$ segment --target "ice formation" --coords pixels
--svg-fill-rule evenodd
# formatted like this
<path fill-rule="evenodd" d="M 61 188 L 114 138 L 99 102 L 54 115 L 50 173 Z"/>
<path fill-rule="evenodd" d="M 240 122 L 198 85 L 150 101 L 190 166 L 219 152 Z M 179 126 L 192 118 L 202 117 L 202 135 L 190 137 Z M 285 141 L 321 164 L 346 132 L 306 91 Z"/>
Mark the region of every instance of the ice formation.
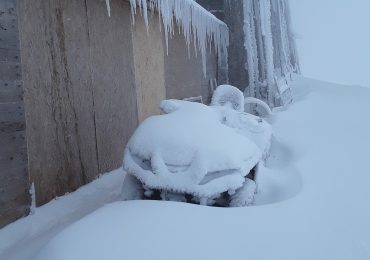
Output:
<path fill-rule="evenodd" d="M 109 18 L 111 15 L 111 13 L 110 0 L 105 0 L 107 11 Z"/>
<path fill-rule="evenodd" d="M 258 61 L 257 43 L 256 36 L 255 21 L 253 0 L 243 0 L 243 6 L 245 18 L 244 23 L 244 34 L 245 38 L 244 45 L 246 50 L 247 56 L 246 71 L 247 69 L 249 80 L 249 88 L 247 88 L 249 92 L 248 95 L 256 98 L 256 91 L 258 79 L 258 67 L 259 59 Z"/>
<path fill-rule="evenodd" d="M 274 55 L 273 42 L 271 26 L 271 4 L 270 0 L 260 0 L 261 22 L 262 36 L 263 34 L 264 40 L 265 51 L 266 73 L 267 78 L 268 90 L 267 97 L 269 106 L 274 107 L 274 99 L 273 92 L 274 94 L 273 86 L 275 85 L 274 76 Z"/>
<path fill-rule="evenodd" d="M 221 55 L 227 55 L 227 47 L 229 43 L 229 39 L 228 28 L 225 23 L 219 20 L 213 15 L 198 4 L 193 0 L 149 0 L 147 4 L 147 0 L 130 0 L 133 19 L 133 21 L 138 8 L 141 11 L 148 30 L 148 10 L 158 12 L 159 16 L 163 23 L 166 44 L 168 53 L 169 38 L 173 35 L 176 24 L 184 35 L 189 49 L 192 41 L 195 48 L 199 50 L 201 55 L 204 75 L 206 74 L 206 63 L 207 47 L 213 44 L 214 47 L 218 54 L 220 64 L 222 59 Z"/>
<path fill-rule="evenodd" d="M 294 41 L 290 29 L 290 18 L 289 5 L 286 0 L 278 0 L 274 1 L 266 0 L 243 0 L 244 20 L 244 44 L 247 58 L 245 66 L 248 74 L 249 84 L 245 94 L 252 97 L 256 97 L 260 99 L 267 100 L 268 105 L 272 107 L 290 103 L 292 99 L 289 83 L 292 73 L 298 71 L 296 57 Z"/>

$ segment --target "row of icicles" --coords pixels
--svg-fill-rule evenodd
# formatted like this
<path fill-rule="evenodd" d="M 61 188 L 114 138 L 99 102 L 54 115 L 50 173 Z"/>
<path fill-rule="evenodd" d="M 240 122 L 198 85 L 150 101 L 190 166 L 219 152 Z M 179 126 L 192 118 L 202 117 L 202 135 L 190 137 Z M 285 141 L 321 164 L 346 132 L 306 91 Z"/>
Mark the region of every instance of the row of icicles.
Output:
<path fill-rule="evenodd" d="M 227 47 L 229 43 L 229 35 L 227 26 L 193 0 L 130 0 L 132 17 L 134 23 L 137 10 L 140 10 L 145 22 L 148 33 L 149 33 L 148 10 L 152 12 L 157 11 L 163 25 L 167 50 L 167 55 L 168 53 L 169 38 L 172 36 L 177 25 L 181 31 L 185 38 L 188 49 L 189 51 L 192 41 L 196 50 L 195 53 L 200 52 L 202 60 L 204 76 L 206 73 L 206 65 L 207 51 L 213 44 L 213 46 L 217 53 L 219 62 L 223 59 L 227 59 Z M 111 14 L 110 0 L 105 0 L 109 17 Z"/>

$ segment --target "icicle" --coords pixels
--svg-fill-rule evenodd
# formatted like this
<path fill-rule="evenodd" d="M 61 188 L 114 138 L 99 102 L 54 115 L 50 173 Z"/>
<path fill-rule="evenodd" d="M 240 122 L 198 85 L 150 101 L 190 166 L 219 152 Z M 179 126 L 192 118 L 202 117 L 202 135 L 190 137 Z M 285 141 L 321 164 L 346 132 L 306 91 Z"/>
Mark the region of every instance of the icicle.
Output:
<path fill-rule="evenodd" d="M 248 72 L 249 83 L 249 87 L 245 90 L 249 92 L 244 94 L 248 96 L 256 97 L 256 88 L 258 81 L 258 56 L 257 45 L 254 17 L 254 9 L 252 0 L 246 0 L 243 2 L 244 18 L 244 32 L 245 40 L 244 44 L 247 56 L 247 61 L 245 67 Z"/>
<path fill-rule="evenodd" d="M 111 13 L 110 0 L 105 0 L 107 10 L 109 18 L 111 15 Z"/>
<path fill-rule="evenodd" d="M 162 22 L 165 35 L 165 40 L 168 54 L 169 37 L 173 35 L 175 31 L 174 25 L 177 24 L 181 33 L 183 33 L 188 48 L 190 49 L 191 41 L 193 41 L 196 51 L 200 51 L 202 60 L 204 76 L 206 73 L 206 66 L 207 48 L 212 42 L 220 60 L 222 59 L 221 55 L 227 55 L 227 47 L 229 43 L 229 38 L 227 26 L 193 0 L 150 0 L 148 7 L 147 0 L 130 0 L 132 16 L 135 16 L 137 7 L 139 8 L 143 16 L 148 30 L 147 8 L 152 11 L 156 10 Z"/>
<path fill-rule="evenodd" d="M 274 95 L 273 86 L 275 85 L 274 72 L 274 56 L 273 43 L 271 27 L 271 4 L 270 0 L 261 0 L 260 2 L 261 22 L 262 34 L 264 37 L 264 43 L 266 66 L 267 79 L 268 93 L 267 91 L 268 97 L 268 103 L 270 107 L 274 107 Z"/>
<path fill-rule="evenodd" d="M 35 214 L 36 210 L 36 195 L 34 181 L 31 185 L 31 187 L 29 191 L 29 192 L 31 196 L 31 200 L 30 215 L 31 215 Z"/>

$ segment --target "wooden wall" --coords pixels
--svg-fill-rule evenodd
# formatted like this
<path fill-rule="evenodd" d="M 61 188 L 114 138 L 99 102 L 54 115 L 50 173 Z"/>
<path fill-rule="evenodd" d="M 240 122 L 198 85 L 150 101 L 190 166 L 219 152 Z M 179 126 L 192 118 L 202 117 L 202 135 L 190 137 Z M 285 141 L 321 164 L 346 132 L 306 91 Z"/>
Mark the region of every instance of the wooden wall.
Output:
<path fill-rule="evenodd" d="M 0 3 L 0 228 L 11 221 L 28 214 L 30 202 L 28 173 L 27 172 L 27 154 L 26 150 L 24 109 L 19 47 L 18 28 L 16 8 L 16 0 L 1 0 Z"/>
<path fill-rule="evenodd" d="M 95 0 L 78 1 L 38 0 L 19 0 L 19 11 L 21 50 L 25 96 L 29 165 L 30 178 L 35 184 L 37 205 L 41 205 L 56 197 L 71 191 L 95 179 L 99 174 L 121 167 L 124 146 L 138 123 L 133 58 L 131 18 L 129 3 L 122 1 L 112 1 L 112 17 L 107 16 L 104 2 Z"/>

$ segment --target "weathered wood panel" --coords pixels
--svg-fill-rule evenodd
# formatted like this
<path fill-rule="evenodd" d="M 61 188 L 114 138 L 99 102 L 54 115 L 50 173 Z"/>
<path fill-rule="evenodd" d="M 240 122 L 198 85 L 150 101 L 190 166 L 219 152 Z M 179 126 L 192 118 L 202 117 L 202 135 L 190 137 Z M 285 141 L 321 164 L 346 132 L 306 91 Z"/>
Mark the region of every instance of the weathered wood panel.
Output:
<path fill-rule="evenodd" d="M 113 12 L 111 17 L 106 16 L 105 1 L 89 0 L 83 1 L 33 0 L 19 0 L 19 6 L 21 37 L 21 54 L 25 87 L 25 98 L 30 177 L 35 182 L 37 205 L 43 204 L 55 197 L 74 190 L 80 186 L 95 179 L 100 174 L 122 166 L 123 148 L 137 125 L 137 112 L 132 42 L 132 33 L 129 4 L 125 1 L 116 0 L 111 2 Z"/>
<path fill-rule="evenodd" d="M 1 80 L 0 81 L 0 103 L 9 102 L 18 102 L 23 100 L 23 89 L 21 83 L 21 81 Z"/>
<path fill-rule="evenodd" d="M 88 33 L 82 15 L 86 13 L 84 1 L 33 1 L 21 0 L 19 9 L 21 36 L 21 55 L 24 71 L 23 75 L 25 94 L 26 113 L 30 176 L 35 185 L 38 206 L 47 202 L 52 198 L 74 190 L 88 181 L 87 171 L 90 175 L 97 174 L 96 164 L 96 160 L 89 160 L 90 156 L 96 155 L 95 151 L 93 120 L 92 109 L 87 108 L 92 102 L 89 77 L 89 51 L 84 51 L 88 45 Z M 82 147 L 80 143 L 89 144 L 88 148 Z M 90 138 L 89 142 L 84 142 L 80 140 Z"/>
<path fill-rule="evenodd" d="M 205 103 L 210 102 L 211 93 L 210 80 L 217 79 L 217 58 L 214 52 L 207 51 L 207 71 L 206 76 L 203 75 L 202 62 L 200 52 L 196 56 L 193 43 L 190 44 L 190 50 L 188 50 L 184 35 L 180 34 L 178 30 L 174 30 L 174 35 L 169 40 L 168 55 L 165 54 L 165 73 L 166 95 L 168 99 L 174 98 L 175 99 L 180 99 L 192 97 L 202 96 Z"/>
<path fill-rule="evenodd" d="M 25 123 L 23 97 L 23 92 L 21 82 L 21 75 L 17 19 L 16 10 L 16 0 L 2 0 L 0 3 L 0 228 L 9 223 L 19 218 L 28 214 L 30 203 L 28 171 L 27 170 L 27 152 L 25 136 Z"/>
<path fill-rule="evenodd" d="M 102 173 L 115 169 L 122 166 L 124 148 L 128 140 L 132 134 L 138 123 L 138 118 L 136 98 L 133 51 L 132 42 L 132 32 L 130 6 L 128 2 L 120 0 L 111 1 L 112 16 L 108 17 L 104 1 L 87 0 L 87 9 L 89 25 L 90 47 L 92 70 L 92 84 L 94 95 L 94 102 L 96 122 L 96 132 L 99 162 L 99 170 Z"/>
<path fill-rule="evenodd" d="M 149 17 L 149 27 L 148 34 L 143 18 L 138 16 L 136 19 L 133 34 L 133 43 L 136 87 L 139 121 L 142 121 L 151 115 L 160 114 L 160 102 L 166 98 L 165 82 L 164 75 L 164 55 L 165 55 L 163 38 L 158 19 L 158 17 L 154 16 Z"/>

